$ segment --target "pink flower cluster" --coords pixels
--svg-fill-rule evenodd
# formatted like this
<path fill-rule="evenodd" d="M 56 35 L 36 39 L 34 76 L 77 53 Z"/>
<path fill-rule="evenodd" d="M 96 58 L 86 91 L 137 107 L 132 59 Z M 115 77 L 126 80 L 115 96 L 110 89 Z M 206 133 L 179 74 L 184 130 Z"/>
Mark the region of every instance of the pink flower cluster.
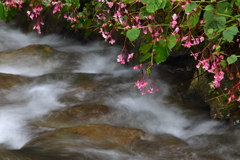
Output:
<path fill-rule="evenodd" d="M 177 24 L 177 20 L 178 16 L 175 12 L 175 15 L 174 13 L 172 17 L 173 21 L 170 22 L 171 27 L 174 28 Z"/>
<path fill-rule="evenodd" d="M 126 61 L 122 54 L 119 54 L 117 58 L 117 62 L 122 63 L 120 64 L 125 64 L 127 60 L 128 63 L 132 57 L 133 58 L 134 53 L 131 53 L 130 55 L 129 53 Z"/>
<path fill-rule="evenodd" d="M 112 38 L 111 33 L 113 30 L 109 32 L 106 30 L 106 25 L 107 27 L 108 23 L 104 23 L 100 29 L 99 33 L 101 33 L 103 38 L 104 38 L 106 42 L 107 40 L 110 44 L 114 44 L 115 42 L 116 41 Z"/>
<path fill-rule="evenodd" d="M 149 85 L 148 81 L 144 79 L 144 75 L 143 74 L 142 80 L 137 80 L 139 81 L 135 82 L 135 87 L 136 87 L 140 90 L 142 95 L 146 94 L 147 93 L 153 94 L 154 93 L 154 89 L 153 86 L 148 87 L 150 86 Z M 143 68 L 143 65 L 141 64 L 139 65 L 137 65 L 133 67 L 134 70 L 138 70 L 139 68 Z M 158 87 L 157 88 L 156 86 L 155 91 L 158 91 Z"/>
<path fill-rule="evenodd" d="M 239 102 L 240 102 L 240 94 L 239 96 L 240 90 L 240 80 L 228 91 L 228 95 L 229 93 L 230 95 L 228 99 L 228 102 L 230 102 L 234 100 L 235 100 Z M 236 95 L 238 96 L 235 96 L 234 91 L 239 94 Z"/>
<path fill-rule="evenodd" d="M 161 40 L 163 36 L 161 33 L 165 32 L 164 31 L 162 27 L 158 27 L 156 28 L 154 30 L 150 29 L 149 30 L 150 33 L 152 33 L 151 37 L 152 35 L 152 42 L 157 42 Z M 150 26 L 149 28 L 151 28 Z M 160 30 L 160 34 L 159 32 Z"/>
<path fill-rule="evenodd" d="M 146 87 L 150 84 L 145 80 L 137 80 L 139 81 L 135 82 L 135 86 L 140 90 L 142 95 L 146 94 L 147 92 L 151 94 L 155 93 L 154 92 L 154 90 L 153 86 L 149 87 Z M 158 91 L 158 87 L 157 88 L 156 86 L 155 91 Z"/>
<path fill-rule="evenodd" d="M 21 0 L 8 0 L 4 2 L 7 6 L 9 6 L 20 9 L 22 8 L 22 5 L 23 1 Z"/>
<path fill-rule="evenodd" d="M 221 68 L 222 68 L 220 63 L 221 61 L 224 57 L 222 55 L 216 56 L 218 55 L 214 56 L 216 55 L 209 57 L 209 59 L 200 60 L 196 67 L 199 68 L 200 68 L 201 65 L 202 67 L 202 68 L 211 73 L 214 73 L 214 79 L 211 85 L 209 85 L 213 88 L 217 88 L 220 87 L 220 83 L 221 81 L 224 77 L 224 73 Z M 210 59 L 214 59 L 214 61 L 210 62 Z"/>
<path fill-rule="evenodd" d="M 41 34 L 41 29 L 40 25 L 44 25 L 43 21 L 42 23 L 41 12 L 43 9 L 41 6 L 36 6 L 38 7 L 35 7 L 31 10 L 33 11 L 29 11 L 28 9 L 27 14 L 29 17 L 29 18 L 33 20 L 35 18 L 37 18 L 37 21 L 33 28 L 34 31 L 35 29 L 38 30 L 38 34 Z M 34 4 L 29 4 L 30 7 L 34 6 L 32 5 Z"/>
<path fill-rule="evenodd" d="M 27 11 L 27 15 L 31 18 L 30 19 L 34 20 L 32 19 L 39 17 L 41 13 L 41 11 L 44 9 L 40 6 L 36 6 L 38 7 L 34 7 L 32 11 Z M 32 4 L 29 5 L 32 6 Z"/>
<path fill-rule="evenodd" d="M 54 15 L 56 12 L 60 12 L 60 8 L 61 8 L 65 5 L 59 0 L 58 1 L 52 2 L 52 4 L 54 7 L 53 11 L 52 12 Z"/>
<path fill-rule="evenodd" d="M 186 36 L 182 38 L 181 41 L 184 42 L 185 40 L 185 43 L 181 45 L 183 45 L 185 47 L 190 48 L 192 46 L 199 44 L 204 41 L 204 37 L 202 36 L 195 38 L 190 39 L 192 38 L 188 36 Z"/>

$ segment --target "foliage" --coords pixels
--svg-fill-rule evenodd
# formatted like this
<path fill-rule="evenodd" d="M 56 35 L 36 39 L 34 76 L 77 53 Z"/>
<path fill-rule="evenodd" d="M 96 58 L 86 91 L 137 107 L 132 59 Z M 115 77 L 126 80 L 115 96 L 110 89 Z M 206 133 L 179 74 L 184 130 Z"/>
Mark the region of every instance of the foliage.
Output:
<path fill-rule="evenodd" d="M 139 38 L 143 41 L 138 51 L 143 55 L 139 60 L 140 63 L 146 62 L 145 67 L 141 64 L 134 67 L 135 71 L 141 69 L 143 74 L 141 79 L 134 84 L 141 90 L 143 95 L 147 92 L 154 93 L 153 87 L 154 83 L 149 83 L 151 69 L 154 64 L 158 64 L 164 62 L 170 54 L 171 50 L 183 46 L 191 49 L 191 53 L 198 62 L 196 68 L 202 68 L 208 72 L 214 74 L 214 79 L 210 85 L 214 89 L 219 88 L 221 80 L 225 77 L 236 81 L 235 85 L 228 89 L 229 98 L 229 102 L 237 100 L 240 101 L 239 90 L 240 92 L 240 73 L 236 64 L 239 60 L 240 55 L 236 51 L 240 46 L 239 42 L 240 40 L 239 28 L 240 22 L 240 0 L 220 0 L 222 1 L 210 0 L 193 1 L 187 0 L 115 0 L 111 1 L 103 0 L 94 0 L 83 3 L 79 0 L 3 0 L 0 4 L 0 18 L 6 20 L 13 19 L 16 15 L 18 10 L 24 10 L 30 19 L 36 20 L 35 28 L 41 35 L 41 25 L 43 25 L 41 14 L 46 8 L 52 8 L 52 13 L 65 18 L 69 23 L 69 27 L 73 29 L 87 29 L 86 36 L 93 31 L 98 31 L 106 41 L 112 44 L 116 42 L 112 34 L 117 31 L 124 35 L 129 41 L 133 46 Z M 118 55 L 117 61 L 123 64 L 127 63 L 133 57 L 133 53 L 129 54 L 124 51 Z M 21 7 L 24 1 L 30 5 L 25 8 Z"/>

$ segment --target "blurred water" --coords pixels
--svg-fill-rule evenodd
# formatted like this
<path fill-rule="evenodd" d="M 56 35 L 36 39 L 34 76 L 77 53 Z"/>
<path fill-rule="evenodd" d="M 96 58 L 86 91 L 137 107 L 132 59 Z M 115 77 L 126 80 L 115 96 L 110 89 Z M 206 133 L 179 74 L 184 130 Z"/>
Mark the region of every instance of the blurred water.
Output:
<path fill-rule="evenodd" d="M 193 104 L 188 104 L 185 108 L 181 106 L 176 92 L 172 92 L 170 85 L 162 79 L 156 79 L 160 91 L 152 95 L 142 96 L 139 92 L 133 85 L 137 79 L 134 75 L 139 74 L 130 67 L 128 68 L 116 62 L 116 58 L 120 51 L 120 47 L 110 47 L 100 42 L 94 42 L 85 46 L 72 40 L 65 40 L 60 36 L 52 35 L 41 37 L 35 34 L 24 34 L 19 30 L 7 26 L 2 22 L 0 22 L 0 51 L 6 51 L 15 50 L 31 44 L 47 44 L 60 51 L 64 51 L 70 54 L 77 55 L 72 63 L 68 63 L 69 72 L 74 73 L 83 73 L 106 74 L 98 77 L 103 79 L 112 86 L 97 94 L 104 103 L 118 110 L 118 114 L 111 121 L 106 123 L 118 126 L 132 127 L 141 129 L 148 133 L 155 134 L 160 134 L 165 133 L 170 134 L 183 140 L 190 145 L 193 150 L 199 155 L 212 158 L 210 155 L 226 154 L 221 159 L 235 159 L 240 143 L 240 133 L 237 129 L 232 130 L 225 123 L 211 120 L 208 115 L 208 110 L 204 115 L 193 108 L 199 106 L 188 106 Z M 0 143 L 12 149 L 19 149 L 34 136 L 34 131 L 28 128 L 28 123 L 33 119 L 45 115 L 49 112 L 67 106 L 58 99 L 69 91 L 69 81 L 67 79 L 59 81 L 51 80 L 39 83 L 35 82 L 14 87 L 8 90 L 1 89 L 9 103 L 0 103 Z M 38 58 L 33 61 L 32 57 L 27 57 L 26 62 L 8 63 L 1 60 L 0 69 L 0 73 L 14 74 L 35 77 L 53 72 L 58 67 L 64 67 L 64 63 L 65 56 L 61 56 L 50 61 L 42 61 Z M 118 159 L 145 159 L 140 156 L 138 157 L 128 157 L 128 155 L 121 155 L 112 151 L 92 150 L 86 150 L 86 152 L 94 152 L 101 157 L 108 157 Z M 121 80 L 128 79 L 127 83 L 111 84 L 110 79 L 113 77 L 121 77 Z M 81 94 L 79 98 L 84 99 L 86 94 Z M 219 136 L 226 140 L 221 142 Z M 212 152 L 205 152 L 210 148 Z M 152 75 L 157 77 L 157 72 Z M 81 93 L 85 93 L 84 88 Z"/>

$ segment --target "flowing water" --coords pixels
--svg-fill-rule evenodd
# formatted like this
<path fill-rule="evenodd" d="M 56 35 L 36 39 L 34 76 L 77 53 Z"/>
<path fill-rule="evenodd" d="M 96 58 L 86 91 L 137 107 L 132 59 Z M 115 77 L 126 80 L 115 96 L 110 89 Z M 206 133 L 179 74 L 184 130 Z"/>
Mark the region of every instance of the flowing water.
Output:
<path fill-rule="evenodd" d="M 82 44 L 73 40 L 65 40 L 60 36 L 55 35 L 41 36 L 34 34 L 23 34 L 20 30 L 7 26 L 1 22 L 0 31 L 0 51 L 12 51 L 33 44 L 47 44 L 60 52 L 52 58 L 45 60 L 34 57 L 19 57 L 6 61 L 0 60 L 0 73 L 22 76 L 32 80 L 21 85 L 14 86 L 9 89 L 1 89 L 0 92 L 2 96 L 0 104 L 0 151 L 2 145 L 2 155 L 0 158 L 15 160 L 22 156 L 18 151 L 29 141 L 36 137 L 41 131 L 53 130 L 53 128 L 42 127 L 36 128 L 32 128 L 30 124 L 36 119 L 49 114 L 52 111 L 67 107 L 70 103 L 74 105 L 75 101 L 71 102 L 61 101 L 60 98 L 72 91 L 78 91 L 74 95 L 78 102 L 89 101 L 103 104 L 111 107 L 116 112 L 115 116 L 100 119 L 93 123 L 107 124 L 120 127 L 127 127 L 140 129 L 149 134 L 156 135 L 162 135 L 166 134 L 177 138 L 187 144 L 184 150 L 189 154 L 175 150 L 156 151 L 154 155 L 145 154 L 131 155 L 121 153 L 114 150 L 107 150 L 92 148 L 86 149 L 82 151 L 84 155 L 88 155 L 87 159 L 119 159 L 154 159 L 158 160 L 165 159 L 176 159 L 175 154 L 182 155 L 180 159 L 233 160 L 240 159 L 239 146 L 240 148 L 240 130 L 230 127 L 224 122 L 215 121 L 210 119 L 207 107 L 202 104 L 192 102 L 187 103 L 182 101 L 176 90 L 176 86 L 171 78 L 177 78 L 158 73 L 158 68 L 153 75 L 154 79 L 159 88 L 159 92 L 151 95 L 146 95 L 142 96 L 138 90 L 133 86 L 135 81 L 139 78 L 139 73 L 130 67 L 121 65 L 116 62 L 117 55 L 121 51 L 121 47 L 113 47 L 107 46 L 101 42 L 94 42 L 90 44 Z M 77 90 L 71 87 L 72 77 L 82 73 L 86 73 L 94 77 L 93 79 L 104 86 L 100 89 L 95 91 L 91 91 L 81 88 Z M 6 154 L 7 150 L 12 151 L 12 157 Z M 56 78 L 50 78 L 55 76 L 60 76 Z M 74 159 L 81 159 L 79 156 Z M 41 154 L 37 157 L 41 159 Z"/>

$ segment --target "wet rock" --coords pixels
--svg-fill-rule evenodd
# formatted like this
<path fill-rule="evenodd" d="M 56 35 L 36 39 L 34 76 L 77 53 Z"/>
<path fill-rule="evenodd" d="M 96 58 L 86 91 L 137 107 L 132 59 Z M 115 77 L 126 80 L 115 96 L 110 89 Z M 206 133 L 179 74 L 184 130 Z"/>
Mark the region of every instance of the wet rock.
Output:
<path fill-rule="evenodd" d="M 0 159 L 3 160 L 64 160 L 64 158 L 57 156 L 51 156 L 36 154 L 28 153 L 17 150 L 0 150 Z"/>
<path fill-rule="evenodd" d="M 140 140 L 145 134 L 144 132 L 138 129 L 130 128 L 123 128 L 106 125 L 105 124 L 99 125 L 89 125 L 85 124 L 79 126 L 68 128 L 61 129 L 45 133 L 41 136 L 31 141 L 24 146 L 21 150 L 26 151 L 33 152 L 37 152 L 42 151 L 54 153 L 67 153 L 71 150 L 81 150 L 85 148 L 106 149 L 116 149 L 119 147 L 123 148 L 131 145 L 135 141 Z M 65 147 L 68 146 L 68 149 Z"/>
<path fill-rule="evenodd" d="M 79 126 L 69 128 L 65 128 L 54 131 L 47 132 L 43 134 L 39 137 L 27 143 L 21 150 L 32 153 L 38 153 L 50 155 L 54 155 L 57 154 L 61 156 L 66 155 L 76 155 L 79 153 L 85 153 L 88 149 L 92 150 L 105 151 L 109 150 L 124 154 L 132 155 L 141 155 L 146 158 L 147 157 L 152 157 L 154 160 L 160 152 L 179 153 L 176 155 L 170 154 L 167 156 L 178 157 L 180 152 L 182 156 L 183 155 L 191 155 L 191 153 L 187 152 L 188 154 L 183 153 L 187 145 L 182 141 L 172 136 L 166 136 L 168 135 L 160 136 L 150 135 L 139 129 L 132 128 L 116 127 L 104 124 L 84 124 Z M 96 153 L 88 153 L 87 157 L 95 157 L 94 154 Z M 173 152 L 168 152 L 170 148 Z"/>
<path fill-rule="evenodd" d="M 0 89 L 8 89 L 16 85 L 20 85 L 26 83 L 28 83 L 30 80 L 31 79 L 23 76 L 21 76 L 8 74 L 0 73 Z"/>
<path fill-rule="evenodd" d="M 73 53 L 68 53 L 56 50 L 51 47 L 47 45 L 42 45 L 37 44 L 33 45 L 30 45 L 20 49 L 12 51 L 4 51 L 0 52 L 0 68 L 1 66 L 0 72 L 16 74 L 30 76 L 37 76 L 42 75 L 47 73 L 58 72 L 70 71 L 77 68 L 79 64 L 77 63 L 81 56 L 81 54 Z"/>
<path fill-rule="evenodd" d="M 78 125 L 85 123 L 100 123 L 99 119 L 104 117 L 105 116 L 110 113 L 110 109 L 106 106 L 98 104 L 93 104 L 89 103 L 91 104 L 82 104 L 71 107 L 69 107 L 62 109 L 50 112 L 49 114 L 36 120 L 33 124 L 36 126 L 46 127 L 57 128 L 70 127 Z"/>
<path fill-rule="evenodd" d="M 15 60 L 19 60 L 19 59 L 24 62 L 24 59 L 30 56 L 32 57 L 37 56 L 43 58 L 49 58 L 59 52 L 55 50 L 51 47 L 47 45 L 33 44 L 35 45 L 30 45 L 19 49 L 14 51 L 8 52 L 4 51 L 0 52 L 0 58 L 1 56 L 0 62 L 3 63 L 7 61 L 5 60 L 9 60 L 8 59 L 12 61 Z"/>
<path fill-rule="evenodd" d="M 228 103 L 228 96 L 221 93 L 226 88 L 230 88 L 230 86 L 235 82 L 224 79 L 222 80 L 220 88 L 214 90 L 210 88 L 209 84 L 213 79 L 213 74 L 210 74 L 206 72 L 199 70 L 197 71 L 196 71 L 194 75 L 194 79 L 192 81 L 187 93 L 188 97 L 193 97 L 197 99 L 195 100 L 201 100 L 203 104 L 205 102 L 209 105 L 210 109 L 210 114 L 212 119 L 221 120 L 226 120 L 230 118 L 236 110 L 238 105 L 236 101 L 236 103 Z"/>
<path fill-rule="evenodd" d="M 231 126 L 232 125 L 235 125 L 240 126 L 240 110 L 238 109 L 237 111 L 233 113 L 234 114 L 230 117 L 229 121 Z"/>

